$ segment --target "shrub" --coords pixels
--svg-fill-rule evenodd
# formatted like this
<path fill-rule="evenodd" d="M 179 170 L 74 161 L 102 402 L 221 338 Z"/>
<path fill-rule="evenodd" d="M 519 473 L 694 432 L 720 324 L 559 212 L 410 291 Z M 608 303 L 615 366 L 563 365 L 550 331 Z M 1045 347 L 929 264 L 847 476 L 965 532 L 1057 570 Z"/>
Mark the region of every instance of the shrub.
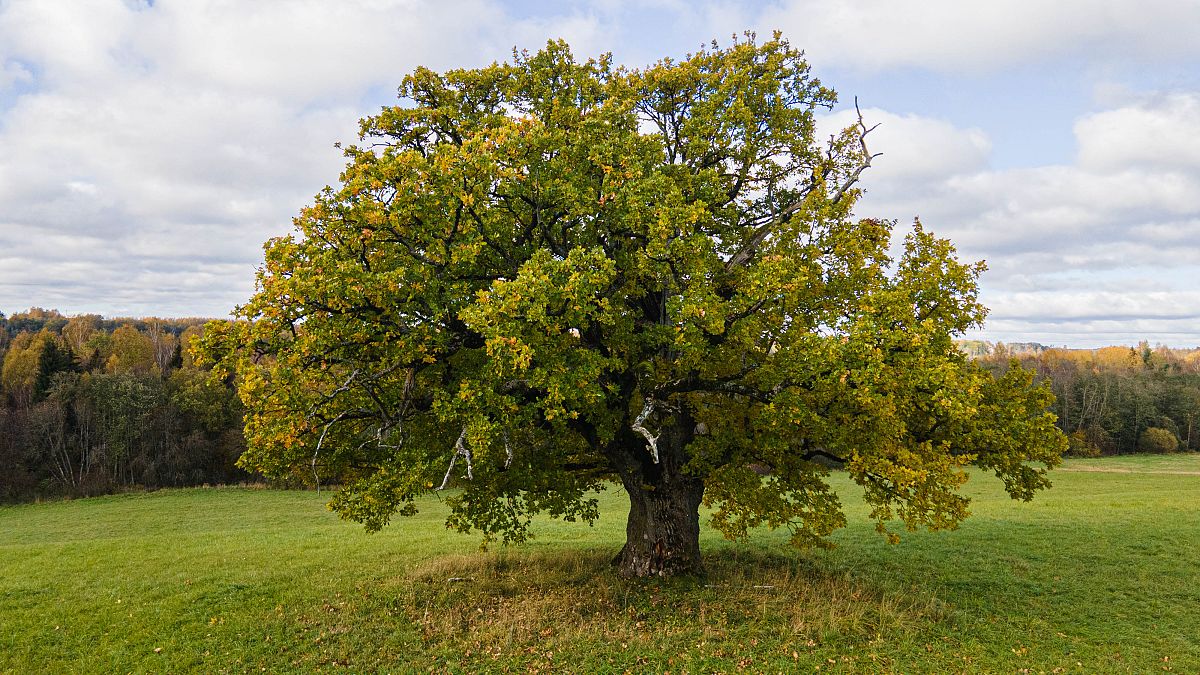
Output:
<path fill-rule="evenodd" d="M 1101 455 L 1101 449 L 1089 437 L 1088 433 L 1083 430 L 1077 430 L 1068 436 L 1069 444 L 1068 455 L 1075 457 L 1097 457 Z"/>
<path fill-rule="evenodd" d="M 1175 434 L 1167 429 L 1156 427 L 1149 427 L 1142 432 L 1138 442 L 1138 451 L 1149 453 L 1172 453 L 1178 449 L 1179 441 Z"/>

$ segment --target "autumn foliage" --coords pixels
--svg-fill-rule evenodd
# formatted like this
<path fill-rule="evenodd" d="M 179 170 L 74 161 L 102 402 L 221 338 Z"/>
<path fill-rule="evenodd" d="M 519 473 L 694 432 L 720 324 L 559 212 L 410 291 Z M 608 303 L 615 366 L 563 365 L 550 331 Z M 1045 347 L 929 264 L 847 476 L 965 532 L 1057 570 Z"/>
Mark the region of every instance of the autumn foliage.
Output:
<path fill-rule="evenodd" d="M 797 546 L 818 545 L 844 521 L 838 497 L 823 479 L 830 465 L 841 466 L 862 486 L 882 532 L 893 519 L 908 527 L 952 528 L 967 514 L 967 499 L 958 492 L 970 463 L 996 473 L 1014 498 L 1031 498 L 1066 444 L 1047 410 L 1052 396 L 1019 367 L 995 377 L 959 352 L 953 339 L 985 318 L 975 284 L 983 265 L 958 262 L 952 245 L 916 224 L 897 259 L 888 255 L 894 222 L 854 218 L 859 179 L 871 162 L 865 120 L 828 139 L 816 134 L 816 113 L 833 105 L 836 95 L 811 75 L 802 54 L 778 36 L 765 42 L 748 39 L 635 71 L 615 66 L 605 57 L 580 63 L 562 42 L 487 68 L 439 73 L 419 68 L 400 85 L 402 104 L 365 119 L 338 184 L 321 192 L 295 219 L 295 233 L 268 241 L 256 293 L 240 311 L 243 321 L 211 325 L 201 350 L 220 370 L 236 376 L 246 411 L 246 468 L 344 483 L 331 505 L 343 515 L 379 529 L 395 514 L 412 514 L 418 495 L 451 486 L 449 526 L 511 541 L 523 540 L 532 513 L 591 521 L 598 516 L 592 491 L 616 479 L 631 497 L 627 539 L 615 562 L 628 575 L 677 574 L 700 569 L 698 507 L 711 506 L 714 526 L 734 538 L 757 526 L 789 528 Z"/>

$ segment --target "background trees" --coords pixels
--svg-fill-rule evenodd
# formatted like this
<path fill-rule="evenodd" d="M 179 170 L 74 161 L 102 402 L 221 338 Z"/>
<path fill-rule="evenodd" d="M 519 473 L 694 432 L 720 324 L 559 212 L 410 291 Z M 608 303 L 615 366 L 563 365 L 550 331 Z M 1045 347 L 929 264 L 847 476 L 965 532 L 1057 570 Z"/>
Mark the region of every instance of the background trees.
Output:
<path fill-rule="evenodd" d="M 54 311 L 37 309 L 17 314 L 0 327 L 0 361 L 0 499 L 20 499 L 40 495 L 91 495 L 134 486 L 155 487 L 227 482 L 248 477 L 234 465 L 242 451 L 241 410 L 231 389 L 181 357 L 180 338 L 191 340 L 200 334 L 200 320 L 105 320 L 93 315 L 66 318 Z"/>
<path fill-rule="evenodd" d="M 1081 455 L 1172 451 L 1168 436 L 1175 439 L 1177 450 L 1190 451 L 1200 449 L 1200 439 L 1196 427 L 1200 412 L 1200 350 L 1182 350 L 1151 346 L 1144 342 L 1135 347 L 1115 346 L 1092 350 L 1049 349 L 1035 353 L 1021 353 L 1016 358 L 1047 382 L 1055 394 L 1054 410 L 1058 426 L 1071 438 L 1071 453 Z M 980 363 L 996 371 L 1005 368 L 1009 357 L 1007 349 L 1001 347 L 980 358 Z M 1149 437 L 1144 438 L 1148 429 L 1155 429 Z"/>
<path fill-rule="evenodd" d="M 65 317 L 53 310 L 38 310 L 32 314 L 18 313 L 15 325 L 0 318 L 0 501 L 56 494 L 92 494 L 130 486 L 185 485 L 247 479 L 251 476 L 233 467 L 243 448 L 240 405 L 227 385 L 213 381 L 182 346 L 202 335 L 202 320 L 121 320 L 90 315 Z M 1057 424 L 1070 438 L 1072 454 L 1085 455 L 1141 452 L 1194 451 L 1200 448 L 1200 352 L 1142 345 L 1088 350 L 1001 348 L 981 343 L 971 345 L 984 367 L 1003 373 L 1013 352 L 1054 389 Z M 108 361 L 113 354 L 112 333 L 125 325 L 153 344 L 156 323 L 161 345 L 176 345 L 162 368 L 164 349 L 159 349 L 152 365 L 144 359 L 141 374 L 109 372 Z M 124 394 L 141 395 L 147 407 L 129 406 Z M 323 467 L 325 480 L 342 478 Z M 50 344 L 50 357 L 41 358 Z"/>

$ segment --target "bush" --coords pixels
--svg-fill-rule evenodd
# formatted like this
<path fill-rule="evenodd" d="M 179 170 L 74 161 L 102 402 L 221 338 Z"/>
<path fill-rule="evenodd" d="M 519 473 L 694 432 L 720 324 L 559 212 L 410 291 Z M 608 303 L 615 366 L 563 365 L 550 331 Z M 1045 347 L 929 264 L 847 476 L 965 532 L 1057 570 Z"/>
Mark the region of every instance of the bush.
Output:
<path fill-rule="evenodd" d="M 1083 430 L 1077 430 L 1068 436 L 1069 444 L 1068 455 L 1075 457 L 1097 457 L 1102 454 L 1101 450 L 1089 437 L 1088 433 Z"/>
<path fill-rule="evenodd" d="M 1138 441 L 1138 451 L 1149 453 L 1173 453 L 1178 449 L 1179 440 L 1171 430 L 1158 427 L 1149 427 L 1143 431 Z"/>

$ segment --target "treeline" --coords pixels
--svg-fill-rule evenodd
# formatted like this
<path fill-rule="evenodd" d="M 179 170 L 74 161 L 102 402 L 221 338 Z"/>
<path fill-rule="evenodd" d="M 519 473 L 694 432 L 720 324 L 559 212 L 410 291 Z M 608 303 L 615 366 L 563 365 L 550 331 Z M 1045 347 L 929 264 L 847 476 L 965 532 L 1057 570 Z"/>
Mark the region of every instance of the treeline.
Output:
<path fill-rule="evenodd" d="M 1137 347 L 1108 347 L 1092 350 L 1045 349 L 1040 351 L 1022 348 L 1015 351 L 1001 344 L 989 349 L 978 361 L 997 371 L 1006 368 L 1010 359 L 1015 358 L 1049 382 L 1056 397 L 1053 411 L 1058 417 L 1058 425 L 1070 439 L 1071 454 L 1079 456 L 1187 451 L 1200 450 L 1200 349 L 1182 350 L 1151 346 L 1144 342 Z"/>
<path fill-rule="evenodd" d="M 65 317 L 56 311 L 36 308 L 0 319 L 0 500 L 17 500 L 40 496 L 88 496 L 137 487 L 151 488 L 233 482 L 250 477 L 234 465 L 244 449 L 240 405 L 231 387 L 213 381 L 193 363 L 186 345 L 203 331 L 203 319 L 105 319 L 95 315 Z"/>
<path fill-rule="evenodd" d="M 252 477 L 234 465 L 244 450 L 241 408 L 231 386 L 214 381 L 190 359 L 187 344 L 202 333 L 205 319 L 106 319 L 96 315 L 66 317 L 56 311 L 36 308 L 0 320 L 0 502 L 42 496 L 88 496 L 137 487 L 153 488 L 243 481 Z M 1070 437 L 1072 455 L 1144 453 L 1200 450 L 1200 350 L 1179 350 L 1148 346 L 1074 350 L 972 342 L 963 346 L 984 365 L 999 372 L 1014 358 L 1052 384 L 1059 427 Z"/>

